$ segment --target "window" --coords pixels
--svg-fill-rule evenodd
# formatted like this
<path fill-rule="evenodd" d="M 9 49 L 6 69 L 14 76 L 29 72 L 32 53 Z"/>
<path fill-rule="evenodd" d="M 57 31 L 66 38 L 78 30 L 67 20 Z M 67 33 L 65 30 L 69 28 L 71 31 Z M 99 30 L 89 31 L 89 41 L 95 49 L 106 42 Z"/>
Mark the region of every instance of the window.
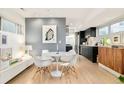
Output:
<path fill-rule="evenodd" d="M 12 22 L 5 19 L 2 19 L 2 30 L 5 31 L 9 32 L 16 33 L 16 24 Z"/>
<path fill-rule="evenodd" d="M 113 33 L 117 32 L 124 31 L 124 21 L 122 21 L 111 25 L 111 33 Z"/>
<path fill-rule="evenodd" d="M 0 31 L 1 29 L 1 16 L 0 18 Z"/>
<path fill-rule="evenodd" d="M 20 32 L 20 29 L 19 24 L 16 25 L 17 29 L 17 34 L 21 33 Z"/>
<path fill-rule="evenodd" d="M 107 35 L 109 32 L 109 27 L 107 26 L 105 27 L 99 28 L 99 35 Z"/>

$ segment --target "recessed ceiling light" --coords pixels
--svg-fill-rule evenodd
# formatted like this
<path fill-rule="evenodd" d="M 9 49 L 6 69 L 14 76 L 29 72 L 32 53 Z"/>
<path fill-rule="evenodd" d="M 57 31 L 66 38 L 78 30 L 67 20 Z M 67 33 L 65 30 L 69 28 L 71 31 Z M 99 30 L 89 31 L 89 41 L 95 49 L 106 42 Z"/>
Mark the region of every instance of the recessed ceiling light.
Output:
<path fill-rule="evenodd" d="M 24 11 L 24 8 L 19 8 L 23 11 Z"/>
<path fill-rule="evenodd" d="M 71 22 L 70 25 L 73 25 Z"/>

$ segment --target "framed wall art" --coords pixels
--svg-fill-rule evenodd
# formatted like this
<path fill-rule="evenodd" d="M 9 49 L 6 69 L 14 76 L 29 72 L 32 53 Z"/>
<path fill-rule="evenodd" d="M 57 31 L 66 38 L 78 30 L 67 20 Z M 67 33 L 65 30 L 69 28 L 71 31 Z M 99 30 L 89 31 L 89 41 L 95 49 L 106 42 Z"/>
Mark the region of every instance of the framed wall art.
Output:
<path fill-rule="evenodd" d="M 42 42 L 45 43 L 56 43 L 57 41 L 57 28 L 56 30 L 57 26 L 55 25 L 43 25 L 42 28 Z"/>
<path fill-rule="evenodd" d="M 113 44 L 120 44 L 121 43 L 120 39 L 121 40 L 120 34 L 117 34 L 112 37 Z"/>
<path fill-rule="evenodd" d="M 7 36 L 6 35 L 2 35 L 2 44 L 7 44 Z"/>

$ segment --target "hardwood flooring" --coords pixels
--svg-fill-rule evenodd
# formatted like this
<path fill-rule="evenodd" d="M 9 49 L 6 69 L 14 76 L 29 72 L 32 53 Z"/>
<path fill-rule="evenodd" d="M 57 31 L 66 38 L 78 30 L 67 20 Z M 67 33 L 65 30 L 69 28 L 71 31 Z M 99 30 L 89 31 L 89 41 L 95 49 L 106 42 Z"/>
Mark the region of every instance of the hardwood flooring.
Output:
<path fill-rule="evenodd" d="M 87 59 L 81 56 L 79 58 L 80 60 L 78 62 L 77 73 L 77 77 L 79 78 L 77 78 L 72 74 L 71 73 L 66 75 L 63 75 L 62 78 L 54 78 L 49 75 L 51 74 L 45 73 L 41 75 L 39 72 L 33 79 L 33 77 L 34 75 L 36 70 L 34 65 L 31 66 L 18 75 L 10 81 L 9 80 L 8 84 L 117 84 L 121 83 L 117 78 L 110 73 L 99 67 L 97 63 L 93 63 L 91 62 Z"/>

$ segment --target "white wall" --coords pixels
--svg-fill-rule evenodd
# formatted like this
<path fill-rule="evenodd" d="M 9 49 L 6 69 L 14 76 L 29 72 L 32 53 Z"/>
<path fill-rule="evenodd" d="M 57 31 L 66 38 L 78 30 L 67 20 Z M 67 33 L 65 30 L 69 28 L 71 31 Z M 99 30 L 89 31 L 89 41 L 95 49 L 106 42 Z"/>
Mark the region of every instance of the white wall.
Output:
<path fill-rule="evenodd" d="M 12 22 L 18 23 L 24 25 L 25 23 L 25 19 L 14 11 L 14 9 L 8 8 L 10 9 L 6 8 L 0 8 L 0 16 L 8 19 L 9 20 L 14 21 Z"/>
<path fill-rule="evenodd" d="M 22 26 L 22 30 L 23 28 L 24 35 L 17 35 L 16 33 L 12 33 L 1 31 L 0 30 L 0 35 L 4 34 L 7 35 L 7 45 L 4 45 L 0 44 L 0 47 L 7 48 L 5 47 L 10 48 L 12 48 L 12 54 L 14 55 L 12 55 L 15 59 L 15 57 L 19 57 L 23 55 L 24 51 L 24 50 L 22 52 L 22 47 L 24 49 L 25 45 L 25 19 L 18 14 L 12 9 L 6 9 L 2 8 L 4 9 L 0 9 L 0 16 L 9 20 L 15 23 L 23 25 Z"/>

